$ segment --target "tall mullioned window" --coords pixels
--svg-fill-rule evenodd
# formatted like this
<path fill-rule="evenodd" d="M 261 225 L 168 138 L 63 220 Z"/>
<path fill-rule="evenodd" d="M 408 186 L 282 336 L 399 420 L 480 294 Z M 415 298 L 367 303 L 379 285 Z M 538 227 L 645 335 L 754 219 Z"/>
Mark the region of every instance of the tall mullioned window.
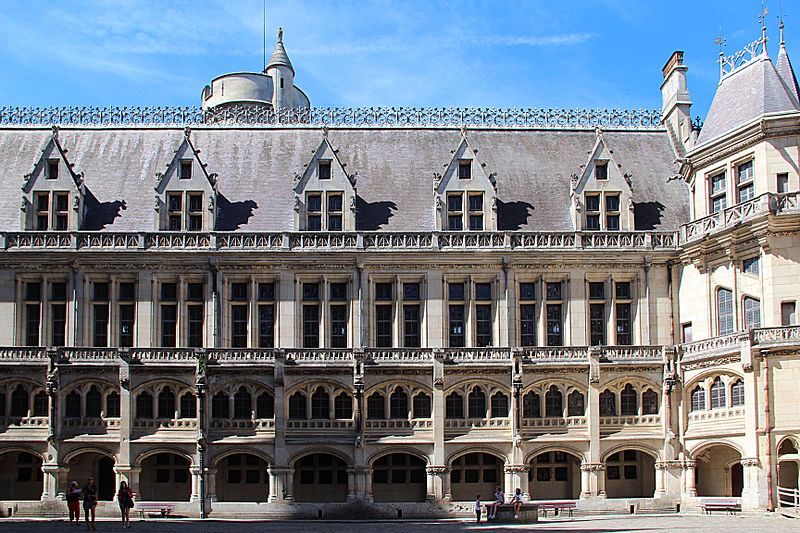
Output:
<path fill-rule="evenodd" d="M 375 301 L 375 346 L 383 348 L 392 347 L 393 319 L 393 283 L 384 282 L 375 284 L 375 293 L 374 297 Z"/>
<path fill-rule="evenodd" d="M 231 346 L 237 348 L 242 348 L 247 347 L 248 343 L 249 305 L 249 283 L 245 282 L 237 282 L 231 284 L 231 336 Z"/>
<path fill-rule="evenodd" d="M 161 347 L 177 347 L 177 341 L 178 291 L 178 284 L 173 282 L 161 283 L 160 299 L 161 325 Z"/>
<path fill-rule="evenodd" d="M 605 311 L 606 307 L 605 302 L 606 297 L 605 292 L 605 284 L 602 282 L 589 282 L 589 297 L 590 303 L 589 307 L 590 319 L 590 343 L 593 345 L 606 345 L 606 326 Z"/>
<path fill-rule="evenodd" d="M 753 160 L 737 165 L 737 202 L 744 202 L 753 198 L 754 194 Z"/>
<path fill-rule="evenodd" d="M 491 283 L 475 283 L 475 301 L 476 299 L 475 309 L 476 347 L 487 347 L 492 345 L 493 341 L 492 308 Z"/>
<path fill-rule="evenodd" d="M 258 346 L 261 348 L 273 348 L 275 345 L 275 282 L 262 282 L 257 284 L 258 296 Z"/>
<path fill-rule="evenodd" d="M 524 347 L 536 346 L 536 330 L 537 326 L 536 313 L 536 284 L 532 282 L 523 282 L 519 284 L 519 316 L 520 338 L 520 345 Z"/>
<path fill-rule="evenodd" d="M 95 282 L 92 284 L 93 288 L 92 303 L 93 337 L 93 346 L 98 347 L 109 347 L 108 333 L 109 329 L 109 282 L 103 282 Z"/>
<path fill-rule="evenodd" d="M 709 214 L 716 213 L 726 208 L 726 175 L 724 171 L 723 172 L 710 176 L 708 180 L 709 206 Z"/>
<path fill-rule="evenodd" d="M 546 309 L 547 331 L 547 346 L 562 346 L 564 341 L 563 337 L 562 296 L 562 282 L 549 282 L 545 284 L 546 290 Z"/>
<path fill-rule="evenodd" d="M 420 302 L 421 298 L 420 291 L 420 283 L 416 282 L 404 282 L 403 287 L 403 347 L 421 347 L 421 307 Z"/>
<path fill-rule="evenodd" d="M 52 326 L 51 335 L 51 342 L 52 346 L 65 346 L 66 334 L 67 282 L 51 282 L 51 295 L 50 302 Z"/>
<path fill-rule="evenodd" d="M 135 284 L 132 282 L 121 282 L 118 287 L 119 333 L 119 346 L 124 347 L 132 347 L 134 343 L 135 309 Z"/>
<path fill-rule="evenodd" d="M 31 281 L 23 283 L 23 306 L 25 330 L 24 342 L 28 346 L 38 346 L 40 337 L 41 298 L 41 281 Z"/>
<path fill-rule="evenodd" d="M 320 285 L 318 282 L 302 283 L 302 302 L 303 348 L 320 348 L 319 338 L 320 332 Z"/>
<path fill-rule="evenodd" d="M 332 348 L 347 348 L 348 339 L 347 331 L 348 317 L 347 294 L 347 283 L 330 283 L 330 303 L 329 307 L 330 319 L 330 336 Z"/>
<path fill-rule="evenodd" d="M 632 306 L 630 282 L 615 282 L 615 301 L 616 323 L 616 345 L 632 345 L 631 310 Z"/>
<path fill-rule="evenodd" d="M 734 332 L 734 322 L 733 299 L 732 291 L 724 288 L 719 288 L 717 291 L 717 304 L 718 326 L 719 335 L 726 335 Z"/>
<path fill-rule="evenodd" d="M 448 284 L 448 305 L 449 327 L 449 347 L 465 347 L 465 283 L 461 282 L 454 283 L 452 282 Z"/>

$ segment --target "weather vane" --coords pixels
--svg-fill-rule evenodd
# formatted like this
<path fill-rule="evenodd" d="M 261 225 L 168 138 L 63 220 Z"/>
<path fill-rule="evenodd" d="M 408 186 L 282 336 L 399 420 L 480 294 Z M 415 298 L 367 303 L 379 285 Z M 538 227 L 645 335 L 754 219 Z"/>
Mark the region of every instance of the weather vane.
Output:
<path fill-rule="evenodd" d="M 764 4 L 763 0 L 762 1 L 762 8 L 763 8 L 760 16 L 759 17 L 759 22 L 761 23 L 762 27 L 766 25 L 766 16 L 768 13 L 768 7 L 764 6 Z"/>
<path fill-rule="evenodd" d="M 726 39 L 723 35 L 721 26 L 720 25 L 719 32 L 719 36 L 714 40 L 715 44 L 719 45 L 720 49 L 720 55 L 723 55 L 723 50 L 727 43 Z"/>

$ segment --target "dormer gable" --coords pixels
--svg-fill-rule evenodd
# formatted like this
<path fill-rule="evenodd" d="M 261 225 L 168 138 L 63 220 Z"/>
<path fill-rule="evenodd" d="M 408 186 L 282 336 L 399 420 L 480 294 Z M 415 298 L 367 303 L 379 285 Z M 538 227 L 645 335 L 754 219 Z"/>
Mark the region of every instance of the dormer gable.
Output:
<path fill-rule="evenodd" d="M 333 147 L 329 140 L 327 128 L 323 128 L 323 137 L 316 149 L 312 150 L 312 156 L 309 162 L 305 164 L 302 174 L 295 173 L 293 184 L 295 195 L 295 228 L 301 231 L 354 231 L 356 227 L 356 173 L 348 174 L 345 167 L 338 155 L 338 150 Z"/>
<path fill-rule="evenodd" d="M 478 157 L 478 149 L 472 146 L 467 137 L 467 130 L 462 127 L 460 143 L 451 152 L 452 156 L 449 162 L 444 164 L 443 174 L 435 173 L 433 185 L 436 214 L 436 230 L 453 231 L 465 230 L 478 231 L 493 231 L 497 229 L 497 219 L 496 200 L 497 182 L 495 173 L 487 173 L 485 165 Z"/>
<path fill-rule="evenodd" d="M 598 129 L 596 133 L 596 141 L 587 161 L 581 168 L 579 172 L 572 175 L 570 196 L 572 200 L 571 211 L 576 230 L 599 231 L 634 230 L 633 195 L 631 177 L 615 159 L 614 152 L 605 141 L 602 131 Z"/>
<path fill-rule="evenodd" d="M 27 230 L 47 231 L 51 230 L 64 231 L 79 229 L 83 218 L 85 190 L 83 174 L 76 173 L 67 156 L 68 151 L 62 145 L 59 139 L 58 128 L 54 127 L 51 135 L 43 145 L 39 159 L 35 162 L 31 171 L 25 175 L 22 187 L 23 196 L 20 211 L 21 229 Z"/>
<path fill-rule="evenodd" d="M 191 131 L 188 127 L 184 133 L 184 137 L 168 163 L 164 172 L 156 174 L 155 196 L 155 229 L 166 231 L 211 231 L 215 228 L 217 196 L 217 175 L 209 172 L 200 157 L 200 152 L 191 139 Z"/>

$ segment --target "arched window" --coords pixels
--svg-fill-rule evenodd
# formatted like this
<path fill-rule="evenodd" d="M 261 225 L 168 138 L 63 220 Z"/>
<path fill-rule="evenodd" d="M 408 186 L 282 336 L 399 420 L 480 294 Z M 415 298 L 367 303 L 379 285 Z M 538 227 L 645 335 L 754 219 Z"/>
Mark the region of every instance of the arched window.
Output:
<path fill-rule="evenodd" d="M 256 419 L 270 419 L 274 418 L 274 398 L 271 394 L 264 392 L 257 397 L 256 402 Z"/>
<path fill-rule="evenodd" d="M 726 407 L 726 398 L 725 387 L 720 377 L 714 379 L 710 388 L 710 403 L 711 409 L 722 408 Z"/>
<path fill-rule="evenodd" d="M 180 418 L 196 418 L 197 408 L 197 402 L 195 394 L 190 392 L 186 392 L 181 396 L 180 401 Z"/>
<path fill-rule="evenodd" d="M 212 396 L 212 418 L 223 419 L 229 418 L 229 399 L 227 395 L 221 391 Z"/>
<path fill-rule="evenodd" d="M 545 417 L 563 417 L 563 399 L 562 394 L 555 385 L 551 385 L 545 395 Z"/>
<path fill-rule="evenodd" d="M 113 391 L 107 395 L 106 400 L 106 410 L 105 414 L 107 418 L 116 418 L 120 417 L 120 397 L 118 393 Z"/>
<path fill-rule="evenodd" d="M 367 398 L 367 417 L 370 419 L 386 419 L 385 408 L 385 399 L 382 394 L 375 392 Z"/>
<path fill-rule="evenodd" d="M 487 413 L 486 406 L 486 397 L 481 388 L 476 386 L 471 391 L 468 396 L 468 418 L 485 418 Z"/>
<path fill-rule="evenodd" d="M 140 393 L 136 398 L 136 417 L 140 419 L 153 419 L 153 399 L 151 394 L 145 391 Z"/>
<path fill-rule="evenodd" d="M 93 385 L 90 388 L 85 397 L 85 416 L 88 418 L 100 418 L 102 409 L 102 396 L 98 388 Z"/>
<path fill-rule="evenodd" d="M 48 397 L 44 391 L 40 391 L 34 396 L 33 403 L 33 417 L 43 417 L 48 416 L 49 409 L 48 408 Z"/>
<path fill-rule="evenodd" d="M 705 391 L 702 387 L 698 385 L 692 390 L 691 395 L 691 411 L 698 411 L 706 409 L 706 404 Z"/>
<path fill-rule="evenodd" d="M 622 416 L 636 416 L 638 413 L 638 398 L 637 391 L 633 388 L 631 384 L 627 384 L 620 393 L 620 410 Z"/>
<path fill-rule="evenodd" d="M 298 391 L 293 394 L 289 399 L 289 419 L 306 419 L 307 416 L 306 411 L 306 396 L 302 393 Z"/>
<path fill-rule="evenodd" d="M 503 418 L 508 416 L 509 410 L 509 397 L 501 392 L 496 392 L 491 398 L 491 418 Z"/>
<path fill-rule="evenodd" d="M 172 419 L 175 415 L 175 396 L 172 390 L 166 387 L 160 391 L 158 398 L 158 418 L 167 419 Z"/>
<path fill-rule="evenodd" d="M 334 418 L 342 420 L 352 419 L 353 415 L 353 400 L 351 396 L 343 392 L 334 397 Z"/>
<path fill-rule="evenodd" d="M 11 404 L 10 415 L 13 417 L 18 417 L 20 418 L 28 416 L 28 393 L 20 383 L 14 390 L 11 395 Z"/>
<path fill-rule="evenodd" d="M 421 392 L 413 397 L 413 418 L 431 418 L 431 400 L 430 396 Z"/>
<path fill-rule="evenodd" d="M 607 389 L 599 394 L 599 416 L 616 416 L 616 397 L 614 393 Z"/>
<path fill-rule="evenodd" d="M 67 394 L 65 401 L 65 416 L 68 418 L 81 418 L 81 401 L 80 396 L 77 391 L 74 390 Z"/>
<path fill-rule="evenodd" d="M 727 289 L 721 288 L 717 290 L 717 303 L 718 325 L 719 335 L 726 335 L 734 332 L 733 300 L 732 293 L 733 292 Z"/>
<path fill-rule="evenodd" d="M 464 419 L 463 399 L 460 394 L 454 392 L 447 396 L 445 402 L 446 418 L 451 419 Z"/>
<path fill-rule="evenodd" d="M 318 387 L 311 397 L 311 413 L 312 419 L 330 419 L 330 403 L 329 394 L 322 387 Z"/>
<path fill-rule="evenodd" d="M 642 415 L 651 415 L 658 414 L 659 406 L 658 394 L 653 390 L 649 388 L 642 393 Z"/>
<path fill-rule="evenodd" d="M 584 395 L 580 392 L 574 389 L 568 396 L 568 416 L 583 416 L 585 412 L 585 402 Z"/>
<path fill-rule="evenodd" d="M 523 396 L 523 418 L 541 418 L 540 399 L 539 395 L 534 392 L 529 392 Z"/>
<path fill-rule="evenodd" d="M 243 387 L 241 387 L 234 395 L 234 419 L 250 419 L 252 416 L 252 399 L 250 393 Z"/>
<path fill-rule="evenodd" d="M 760 305 L 760 301 L 757 299 L 749 297 L 744 297 L 744 317 L 745 329 L 752 329 L 761 327 Z"/>
<path fill-rule="evenodd" d="M 406 393 L 402 388 L 398 387 L 393 392 L 390 397 L 390 418 L 395 419 L 407 419 L 409 414 L 408 403 L 408 397 Z"/>
<path fill-rule="evenodd" d="M 737 379 L 733 384 L 731 388 L 731 406 L 743 406 L 745 402 L 744 389 L 743 381 L 741 379 Z"/>

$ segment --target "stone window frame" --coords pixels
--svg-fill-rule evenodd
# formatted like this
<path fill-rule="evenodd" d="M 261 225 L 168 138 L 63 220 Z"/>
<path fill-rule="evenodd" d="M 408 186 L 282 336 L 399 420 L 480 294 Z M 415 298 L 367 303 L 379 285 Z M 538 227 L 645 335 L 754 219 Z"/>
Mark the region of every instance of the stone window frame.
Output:
<path fill-rule="evenodd" d="M 227 384 L 214 388 L 209 392 L 208 397 L 211 398 L 221 393 L 228 398 L 228 417 L 217 417 L 216 420 L 271 420 L 275 418 L 275 410 L 274 406 L 275 398 L 275 393 L 274 389 L 265 384 L 253 382 L 237 382 Z M 250 417 L 236 417 L 235 395 L 243 389 L 250 395 Z M 262 394 L 266 394 L 272 397 L 273 405 L 273 416 L 270 418 L 262 418 L 258 416 L 258 399 Z"/>
<path fill-rule="evenodd" d="M 753 153 L 738 159 L 732 162 L 732 172 L 735 177 L 735 198 L 736 204 L 742 203 L 751 200 L 755 197 L 755 157 Z M 742 179 L 742 167 L 746 167 L 749 163 L 750 171 L 749 176 L 745 177 L 744 182 Z M 743 199 L 742 191 L 749 191 L 747 197 Z"/>
<path fill-rule="evenodd" d="M 49 398 L 44 386 L 29 380 L 11 378 L 0 383 L 0 398 L 3 402 L 2 407 L 2 416 L 0 416 L 0 420 L 5 420 L 6 424 L 11 420 L 26 420 L 34 418 L 45 418 L 49 416 Z M 25 415 L 19 416 L 12 412 L 13 407 L 12 396 L 20 386 L 25 393 L 27 405 Z M 46 413 L 38 413 L 35 409 L 36 397 L 41 394 L 46 398 Z"/>
<path fill-rule="evenodd" d="M 163 331 L 162 306 L 175 304 L 176 308 L 176 335 L 175 348 L 189 347 L 189 305 L 203 305 L 203 345 L 207 344 L 208 324 L 207 316 L 211 299 L 210 295 L 211 285 L 208 272 L 199 272 L 183 274 L 155 274 L 152 281 L 153 293 L 151 300 L 152 304 L 151 311 L 155 325 L 151 334 L 151 345 L 155 347 L 162 347 Z M 188 286 L 192 283 L 202 283 L 204 287 L 204 297 L 202 302 L 189 299 Z M 162 300 L 162 286 L 171 283 L 176 283 L 176 301 Z"/>
<path fill-rule="evenodd" d="M 297 393 L 302 394 L 305 398 L 305 407 L 306 409 L 305 418 L 291 418 L 291 420 L 313 420 L 312 415 L 311 397 L 318 388 L 322 387 L 328 395 L 329 403 L 329 415 L 328 420 L 352 420 L 355 413 L 355 399 L 351 390 L 343 384 L 326 381 L 316 381 L 297 384 L 286 390 L 284 396 L 287 400 L 284 406 L 284 417 L 289 420 L 289 398 Z M 337 398 L 340 394 L 344 394 L 350 398 L 353 406 L 351 413 L 351 418 L 345 419 L 340 419 L 334 418 L 336 414 L 335 404 Z"/>
<path fill-rule="evenodd" d="M 378 420 L 408 420 L 417 419 L 414 415 L 414 398 L 420 394 L 425 394 L 431 401 L 432 406 L 433 389 L 412 381 L 406 380 L 394 380 L 387 383 L 383 383 L 373 387 L 364 392 L 364 397 L 369 398 L 375 395 L 381 396 L 384 400 L 384 410 L 383 417 Z M 399 388 L 405 392 L 407 399 L 407 413 L 406 417 L 392 417 L 391 395 Z M 366 418 L 370 419 L 368 413 Z"/>
<path fill-rule="evenodd" d="M 714 314 L 716 319 L 717 333 L 720 336 L 730 335 L 736 331 L 736 312 L 734 294 L 732 290 L 724 286 L 717 286 L 715 290 L 714 307 Z M 726 293 L 729 300 L 730 310 L 722 309 L 725 302 L 721 301 L 721 296 Z"/>
<path fill-rule="evenodd" d="M 448 388 L 444 392 L 445 400 L 454 393 L 461 397 L 463 417 L 456 419 L 473 420 L 478 420 L 501 419 L 511 417 L 511 409 L 509 408 L 508 417 L 492 418 L 492 398 L 499 392 L 507 397 L 509 407 L 511 404 L 511 390 L 492 382 L 486 381 L 466 380 Z M 481 417 L 470 417 L 469 400 L 469 395 L 474 391 L 477 386 L 484 395 L 484 415 Z M 447 420 L 455 418 L 446 416 Z"/>
<path fill-rule="evenodd" d="M 223 298 L 222 313 L 220 319 L 223 325 L 223 345 L 233 348 L 233 306 L 246 306 L 247 312 L 247 318 L 246 345 L 237 348 L 260 348 L 260 307 L 264 305 L 273 305 L 273 348 L 280 346 L 280 315 L 278 307 L 279 299 L 280 280 L 278 275 L 260 274 L 245 274 L 225 273 L 221 281 Z M 247 298 L 243 300 L 233 300 L 233 285 L 238 283 L 247 283 Z M 273 284 L 273 300 L 260 300 L 259 284 Z M 204 317 L 206 310 L 204 306 Z"/>
<path fill-rule="evenodd" d="M 330 306 L 342 305 L 346 307 L 346 347 L 337 349 L 353 349 L 358 333 L 353 333 L 354 322 L 356 315 L 354 307 L 358 302 L 355 292 L 357 290 L 351 274 L 296 274 L 294 291 L 296 310 L 296 346 L 312 349 L 322 348 L 330 349 L 332 344 L 331 339 L 332 331 Z M 318 310 L 318 328 L 317 332 L 318 346 L 314 347 L 305 347 L 304 322 L 304 307 L 316 305 Z M 346 283 L 347 298 L 343 301 L 331 300 L 331 287 L 332 283 Z M 303 300 L 303 284 L 319 284 L 319 297 L 316 301 Z"/>
<path fill-rule="evenodd" d="M 519 406 L 521 417 L 526 419 L 543 418 L 574 418 L 586 416 L 586 410 L 588 394 L 588 389 L 569 382 L 559 381 L 555 381 L 551 379 L 546 379 L 530 385 L 524 388 L 521 392 L 521 397 L 524 403 L 524 397 L 529 394 L 535 394 L 539 396 L 539 417 L 525 417 L 524 405 Z M 546 408 L 547 394 L 554 387 L 561 395 L 562 415 L 555 417 L 548 417 Z M 569 415 L 569 397 L 574 391 L 583 396 L 584 408 L 583 413 L 578 415 Z"/>
<path fill-rule="evenodd" d="M 86 397 L 88 393 L 93 387 L 97 388 L 100 393 L 101 402 L 100 419 L 104 420 L 111 419 L 119 419 L 122 415 L 115 417 L 108 415 L 108 397 L 115 393 L 119 398 L 121 391 L 120 387 L 109 382 L 98 380 L 82 380 L 70 384 L 62 389 L 59 393 L 66 400 L 67 395 L 73 392 L 77 393 L 80 399 L 80 415 L 78 418 L 82 426 L 86 419 L 98 419 L 98 417 L 89 417 L 86 412 Z M 64 416 L 66 417 L 66 410 Z"/>
<path fill-rule="evenodd" d="M 426 347 L 427 334 L 426 323 L 427 282 L 425 277 L 417 274 L 389 274 L 375 273 L 368 276 L 365 306 L 369 309 L 369 332 L 368 341 L 370 346 L 377 347 L 377 315 L 376 306 L 391 306 L 391 346 L 384 348 L 406 348 L 405 319 L 405 306 L 417 306 L 419 314 L 418 324 L 419 332 L 419 346 L 411 346 L 410 348 Z M 391 300 L 377 300 L 376 286 L 381 283 L 391 283 Z M 419 284 L 419 299 L 407 299 L 405 295 L 404 284 Z"/>
<path fill-rule="evenodd" d="M 87 308 L 83 318 L 83 329 L 85 333 L 84 344 L 88 346 L 105 347 L 121 347 L 121 306 L 128 305 L 133 305 L 133 321 L 132 342 L 133 346 L 137 346 L 137 313 L 139 309 L 139 300 L 138 296 L 139 285 L 138 280 L 134 274 L 111 274 L 87 273 L 84 277 L 84 294 L 88 296 L 83 300 Z M 96 335 L 95 306 L 107 305 L 106 330 L 106 342 L 104 346 L 96 344 Z M 121 285 L 125 283 L 132 283 L 134 287 L 133 300 L 120 299 Z M 108 283 L 107 300 L 96 299 L 94 286 L 99 283 Z"/>
<path fill-rule="evenodd" d="M 661 387 L 651 381 L 639 378 L 626 378 L 615 382 L 605 384 L 602 388 L 602 393 L 609 392 L 614 395 L 615 414 L 611 415 L 599 415 L 602 416 L 625 417 L 637 417 L 655 415 L 659 415 L 663 402 L 660 392 Z M 636 402 L 636 414 L 622 414 L 622 392 L 629 386 L 635 392 Z M 657 413 L 644 413 L 644 406 L 643 395 L 650 390 L 657 395 Z"/>
<path fill-rule="evenodd" d="M 133 411 L 132 418 L 140 420 L 155 420 L 168 421 L 172 420 L 185 419 L 181 417 L 181 404 L 180 400 L 183 395 L 187 393 L 195 395 L 195 390 L 193 386 L 182 382 L 172 380 L 168 380 L 155 380 L 142 384 L 131 391 L 131 407 Z M 165 418 L 159 416 L 159 396 L 164 390 L 168 390 L 172 392 L 175 401 L 173 417 Z M 152 417 L 140 417 L 138 411 L 138 397 L 145 393 L 149 394 L 152 401 Z M 189 418 L 193 420 L 196 416 L 195 412 L 195 417 Z M 214 395 L 209 395 L 210 399 Z"/>
<path fill-rule="evenodd" d="M 733 391 L 733 387 L 737 382 L 741 382 L 744 387 L 744 376 L 728 371 L 726 372 L 716 372 L 704 375 L 698 378 L 688 382 L 684 401 L 689 408 L 689 412 L 708 411 L 712 410 L 711 387 L 718 378 L 722 384 L 722 389 L 724 396 L 724 405 L 712 408 L 715 409 L 726 409 L 739 406 L 732 405 Z M 694 409 L 692 394 L 699 390 L 703 394 L 704 404 L 701 409 Z M 741 395 L 746 399 L 744 390 Z"/>
<path fill-rule="evenodd" d="M 496 274 L 477 274 L 473 275 L 453 274 L 446 273 L 443 277 L 443 295 L 445 315 L 443 338 L 449 348 L 462 348 L 455 346 L 451 346 L 450 339 L 451 328 L 450 323 L 450 307 L 462 305 L 464 310 L 463 317 L 463 328 L 464 348 L 492 348 L 498 345 L 500 335 L 499 326 L 499 313 L 500 283 Z M 485 306 L 490 305 L 491 329 L 491 343 L 487 346 L 478 346 L 478 306 Z M 464 300 L 451 300 L 449 286 L 460 283 L 464 284 Z M 490 300 L 477 300 L 477 285 L 490 284 Z"/>
<path fill-rule="evenodd" d="M 37 346 L 52 345 L 53 335 L 53 313 L 52 306 L 54 302 L 65 306 L 64 346 L 74 340 L 74 326 L 72 313 L 69 312 L 72 306 L 73 298 L 72 282 L 68 273 L 55 273 L 51 274 L 21 274 L 16 277 L 16 316 L 18 325 L 15 335 L 18 346 L 31 346 L 28 342 L 27 319 L 27 309 L 29 305 L 38 305 Z M 52 300 L 52 287 L 54 283 L 66 283 L 66 300 Z M 39 283 L 39 296 L 37 300 L 28 299 L 26 285 L 28 283 Z"/>
<path fill-rule="evenodd" d="M 728 172 L 726 167 L 722 166 L 705 172 L 706 192 L 706 214 L 711 215 L 722 211 L 727 208 Z M 724 187 L 717 189 L 713 188 L 715 183 L 722 183 Z M 715 202 L 719 202 L 721 205 L 719 209 L 714 209 Z M 721 180 L 716 179 L 721 177 Z"/>
<path fill-rule="evenodd" d="M 762 323 L 761 310 L 761 299 L 746 294 L 742 296 L 742 302 L 741 306 L 742 312 L 742 323 L 746 331 L 752 328 L 760 328 Z M 756 304 L 754 308 L 752 307 L 753 303 Z"/>

